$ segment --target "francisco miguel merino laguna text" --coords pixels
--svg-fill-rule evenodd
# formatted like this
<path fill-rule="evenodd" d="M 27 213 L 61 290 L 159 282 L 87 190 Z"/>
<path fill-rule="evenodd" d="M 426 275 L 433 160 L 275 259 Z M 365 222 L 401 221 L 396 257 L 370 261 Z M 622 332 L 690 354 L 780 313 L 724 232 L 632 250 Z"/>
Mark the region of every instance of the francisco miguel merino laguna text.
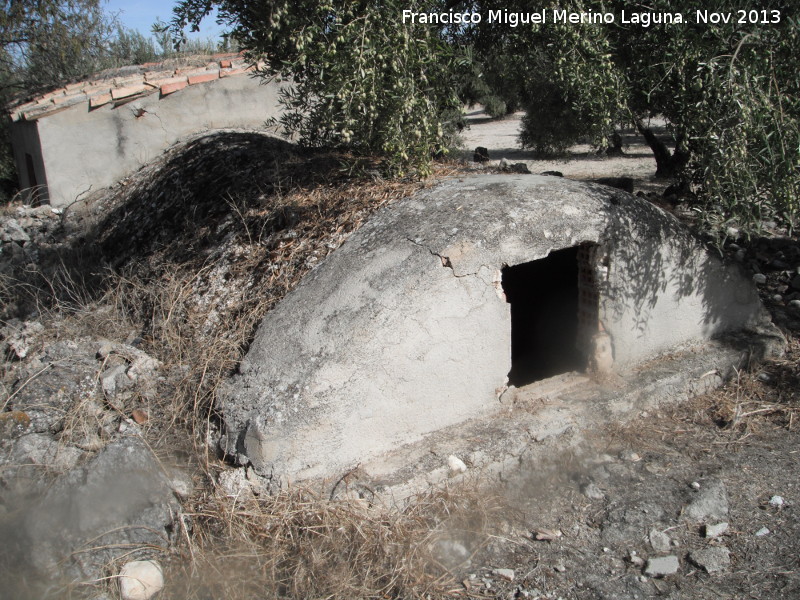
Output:
<path fill-rule="evenodd" d="M 572 12 L 565 10 L 554 9 L 550 10 L 543 9 L 537 12 L 512 12 L 505 10 L 489 10 L 487 22 L 507 24 L 511 27 L 528 24 L 564 23 L 577 24 L 608 24 L 617 22 L 617 16 L 610 12 Z M 738 10 L 734 12 L 719 12 L 704 10 L 696 10 L 694 22 L 698 24 L 711 24 L 736 22 L 743 23 L 775 24 L 781 21 L 781 10 Z M 403 23 L 459 25 L 464 24 L 477 24 L 483 22 L 483 14 L 476 12 L 444 12 L 438 13 L 416 12 L 406 9 L 402 11 Z M 629 12 L 622 9 L 619 23 L 644 27 L 663 24 L 681 24 L 687 22 L 681 12 Z"/>

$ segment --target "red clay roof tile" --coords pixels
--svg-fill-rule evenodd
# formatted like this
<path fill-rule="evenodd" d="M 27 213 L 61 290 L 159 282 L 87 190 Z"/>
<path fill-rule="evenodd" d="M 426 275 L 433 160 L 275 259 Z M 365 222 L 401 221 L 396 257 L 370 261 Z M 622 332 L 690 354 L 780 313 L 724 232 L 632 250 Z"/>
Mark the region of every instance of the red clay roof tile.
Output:
<path fill-rule="evenodd" d="M 170 94 L 187 86 L 212 81 L 220 77 L 228 77 L 242 74 L 255 68 L 247 65 L 241 53 L 217 53 L 209 57 L 216 62 L 209 64 L 210 70 L 195 66 L 169 70 L 165 69 L 166 63 L 146 63 L 140 66 L 141 72 L 127 75 L 121 74 L 100 79 L 72 83 L 46 94 L 35 97 L 30 101 L 12 108 L 10 114 L 14 120 L 26 119 L 32 120 L 58 112 L 66 108 L 88 100 L 89 108 L 96 108 L 114 101 L 121 102 L 133 100 L 136 96 L 153 92 L 159 88 L 162 97 Z M 130 74 L 130 68 L 125 69 Z M 157 67 L 151 70 L 143 70 Z"/>
<path fill-rule="evenodd" d="M 160 86 L 161 96 L 165 96 L 184 88 L 188 86 L 188 82 L 186 78 L 181 79 L 171 83 L 167 83 Z"/>
<path fill-rule="evenodd" d="M 189 85 L 193 85 L 210 81 L 214 80 L 219 78 L 219 71 L 215 71 L 204 74 L 200 74 L 187 77 Z"/>
<path fill-rule="evenodd" d="M 89 103 L 91 108 L 96 108 L 112 102 L 112 95 L 110 92 L 91 97 Z"/>
<path fill-rule="evenodd" d="M 114 100 L 125 98 L 141 93 L 149 89 L 146 85 L 142 84 L 119 88 L 115 88 L 111 90 L 111 95 Z"/>
<path fill-rule="evenodd" d="M 65 96 L 57 96 L 52 99 L 53 104 L 58 105 L 68 105 L 70 106 L 81 102 L 86 100 L 87 96 L 82 92 L 77 93 L 73 93 L 69 95 Z"/>

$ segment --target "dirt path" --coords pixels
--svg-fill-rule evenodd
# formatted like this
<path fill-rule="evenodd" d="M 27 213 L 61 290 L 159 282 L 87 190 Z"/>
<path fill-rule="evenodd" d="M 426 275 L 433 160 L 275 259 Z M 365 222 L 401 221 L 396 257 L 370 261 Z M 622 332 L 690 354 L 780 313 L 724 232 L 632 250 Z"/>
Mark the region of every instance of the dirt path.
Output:
<path fill-rule="evenodd" d="M 566 177 L 579 180 L 588 180 L 604 177 L 630 177 L 636 181 L 635 191 L 661 192 L 668 183 L 654 178 L 655 164 L 652 153 L 638 134 L 632 130 L 622 131 L 624 155 L 613 157 L 597 154 L 591 146 L 585 144 L 573 146 L 563 158 L 549 160 L 535 159 L 533 151 L 520 149 L 518 138 L 523 112 L 518 112 L 502 119 L 491 119 L 479 108 L 470 111 L 466 116 L 470 127 L 462 132 L 463 147 L 458 156 L 471 162 L 475 148 L 481 146 L 487 148 L 493 165 L 504 157 L 509 161 L 526 163 L 533 174 L 548 171 L 559 171 Z"/>

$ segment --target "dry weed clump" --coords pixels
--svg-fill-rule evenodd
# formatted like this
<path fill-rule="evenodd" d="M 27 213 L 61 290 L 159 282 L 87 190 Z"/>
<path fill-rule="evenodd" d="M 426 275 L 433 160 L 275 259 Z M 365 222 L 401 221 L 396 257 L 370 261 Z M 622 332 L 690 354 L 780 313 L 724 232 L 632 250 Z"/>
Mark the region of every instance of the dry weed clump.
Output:
<path fill-rule="evenodd" d="M 434 598 L 464 594 L 464 588 L 457 584 L 450 568 L 468 566 L 470 558 L 487 540 L 487 527 L 492 514 L 492 504 L 475 492 L 438 491 L 412 499 L 404 510 L 372 505 L 358 501 L 339 501 L 322 498 L 308 490 L 294 489 L 269 497 L 239 501 L 210 491 L 196 499 L 192 512 L 186 514 L 182 553 L 170 561 L 166 573 L 175 583 L 169 587 L 164 599 L 187 600 L 206 598 Z"/>
<path fill-rule="evenodd" d="M 714 429 L 740 442 L 765 428 L 782 426 L 792 431 L 797 425 L 800 411 L 800 339 L 790 334 L 787 352 L 782 358 L 772 359 L 751 368 L 735 372 L 735 378 L 720 388 L 691 400 L 680 410 L 684 414 L 691 414 L 698 425 L 711 425 Z"/>

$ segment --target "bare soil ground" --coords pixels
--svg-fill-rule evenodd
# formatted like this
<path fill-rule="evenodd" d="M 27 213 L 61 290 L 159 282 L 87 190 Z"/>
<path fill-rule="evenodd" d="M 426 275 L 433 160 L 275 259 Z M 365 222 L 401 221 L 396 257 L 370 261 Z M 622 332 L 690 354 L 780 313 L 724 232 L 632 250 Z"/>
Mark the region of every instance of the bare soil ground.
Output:
<path fill-rule="evenodd" d="M 457 153 L 457 157 L 471 162 L 475 147 L 488 148 L 491 165 L 504 158 L 512 162 L 524 162 L 534 174 L 550 171 L 558 171 L 568 178 L 586 181 L 603 177 L 629 177 L 635 180 L 636 186 L 635 191 L 652 192 L 662 192 L 668 182 L 655 178 L 655 163 L 652 153 L 635 130 L 631 129 L 621 131 L 624 153 L 620 156 L 607 156 L 586 143 L 573 146 L 564 156 L 553 159 L 538 159 L 532 151 L 520 148 L 518 140 L 521 117 L 525 114 L 519 112 L 501 119 L 491 119 L 479 108 L 469 110 L 466 117 L 469 127 L 462 132 L 463 150 Z M 653 130 L 662 135 L 666 134 L 662 121 L 654 121 Z"/>

